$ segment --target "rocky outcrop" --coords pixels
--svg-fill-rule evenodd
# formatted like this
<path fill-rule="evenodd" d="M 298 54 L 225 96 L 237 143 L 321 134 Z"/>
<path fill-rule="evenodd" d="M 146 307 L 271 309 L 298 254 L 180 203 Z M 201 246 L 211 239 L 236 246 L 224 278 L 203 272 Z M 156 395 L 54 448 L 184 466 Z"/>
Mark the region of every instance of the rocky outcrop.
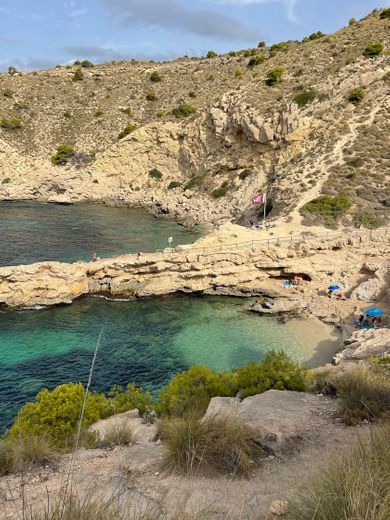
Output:
<path fill-rule="evenodd" d="M 337 401 L 307 393 L 286 391 L 270 390 L 265 393 L 248 397 L 241 402 L 236 398 L 217 397 L 212 399 L 207 410 L 205 417 L 227 416 L 235 419 L 244 424 L 248 425 L 253 431 L 254 439 L 269 453 L 276 456 L 282 456 L 298 449 L 304 441 L 315 439 L 315 433 L 321 430 L 321 427 L 329 422 L 329 418 L 337 412 Z"/>
<path fill-rule="evenodd" d="M 358 362 L 371 356 L 380 357 L 390 357 L 390 328 L 377 328 L 379 329 L 362 330 L 356 331 L 347 339 L 344 342 L 346 346 L 343 350 L 334 356 L 334 364 L 338 365 L 347 362 Z"/>

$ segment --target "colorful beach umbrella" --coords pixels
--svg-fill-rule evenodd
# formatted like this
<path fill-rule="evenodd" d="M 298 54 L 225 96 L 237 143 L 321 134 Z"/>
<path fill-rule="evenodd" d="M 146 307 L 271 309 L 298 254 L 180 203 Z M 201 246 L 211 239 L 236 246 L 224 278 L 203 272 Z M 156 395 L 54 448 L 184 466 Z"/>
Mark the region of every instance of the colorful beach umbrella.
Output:
<path fill-rule="evenodd" d="M 365 315 L 370 316 L 382 316 L 384 313 L 384 311 L 378 308 L 370 308 L 365 311 L 364 312 Z"/>
<path fill-rule="evenodd" d="M 342 288 L 338 285 L 332 285 L 328 287 L 329 288 L 327 289 L 332 291 L 341 289 Z"/>

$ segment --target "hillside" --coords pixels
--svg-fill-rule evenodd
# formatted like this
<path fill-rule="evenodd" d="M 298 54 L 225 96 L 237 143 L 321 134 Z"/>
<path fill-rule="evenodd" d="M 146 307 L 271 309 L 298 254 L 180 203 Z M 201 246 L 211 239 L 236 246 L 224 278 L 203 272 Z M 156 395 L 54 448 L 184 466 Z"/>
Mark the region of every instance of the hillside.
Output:
<path fill-rule="evenodd" d="M 376 10 L 365 18 L 331 35 L 316 34 L 302 42 L 291 42 L 201 59 L 182 58 L 173 62 L 115 62 L 89 67 L 60 67 L 47 71 L 0 75 L 0 199 L 27 198 L 64 201 L 97 200 L 141 205 L 171 216 L 215 223 L 233 220 L 243 223 L 258 218 L 249 199 L 260 191 L 268 191 L 270 216 L 293 222 L 328 226 L 351 225 L 372 227 L 382 225 L 388 217 L 390 202 L 388 171 L 389 159 L 389 99 L 390 79 L 389 33 L 390 19 Z M 324 208 L 314 204 L 301 214 L 300 208 L 321 194 L 346 196 L 340 207 L 332 201 Z M 64 144 L 73 147 L 66 165 L 53 165 L 51 159 L 58 146 Z M 372 41 L 383 43 L 383 50 L 375 57 L 365 50 Z M 128 135 L 118 138 L 127 126 Z"/>

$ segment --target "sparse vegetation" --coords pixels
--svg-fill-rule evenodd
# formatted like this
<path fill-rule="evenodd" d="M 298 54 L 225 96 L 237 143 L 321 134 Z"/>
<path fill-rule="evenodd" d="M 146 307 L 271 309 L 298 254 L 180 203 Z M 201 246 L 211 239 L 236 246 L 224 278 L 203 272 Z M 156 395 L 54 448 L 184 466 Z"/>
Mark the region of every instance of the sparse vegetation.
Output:
<path fill-rule="evenodd" d="M 348 25 L 351 27 L 356 25 L 357 24 L 357 20 L 354 18 L 350 18 L 352 19 L 349 19 Z"/>
<path fill-rule="evenodd" d="M 154 168 L 149 171 L 149 177 L 153 179 L 160 180 L 161 180 L 163 176 L 161 172 L 157 169 Z"/>
<path fill-rule="evenodd" d="M 121 112 L 129 116 L 133 115 L 132 114 L 132 110 L 131 107 L 124 107 L 126 108 L 121 108 Z"/>
<path fill-rule="evenodd" d="M 10 88 L 5 88 L 3 92 L 3 96 L 8 98 L 12 98 L 14 93 L 13 92 Z"/>
<path fill-rule="evenodd" d="M 76 153 L 75 149 L 71 146 L 66 144 L 62 145 L 59 145 L 56 150 L 56 154 L 52 155 L 51 160 L 52 164 L 57 165 L 63 165 L 67 164 L 70 158 L 74 157 Z"/>
<path fill-rule="evenodd" d="M 182 182 L 176 181 L 171 181 L 168 186 L 168 190 L 174 189 L 182 186 Z"/>
<path fill-rule="evenodd" d="M 307 37 L 303 38 L 302 42 L 313 41 L 322 38 L 326 36 L 327 35 L 321 32 L 322 31 L 318 31 L 311 34 Z"/>
<path fill-rule="evenodd" d="M 154 71 L 150 76 L 150 81 L 154 83 L 157 83 L 162 81 L 162 78 L 158 71 Z"/>
<path fill-rule="evenodd" d="M 336 219 L 343 215 L 350 208 L 352 204 L 350 200 L 347 196 L 343 194 L 338 195 L 333 197 L 327 195 L 321 196 L 311 201 L 304 205 L 302 209 L 309 212 L 316 213 Z"/>
<path fill-rule="evenodd" d="M 187 103 L 182 103 L 182 104 L 172 110 L 172 114 L 178 119 L 185 118 L 195 113 L 196 113 L 196 108 L 191 105 Z"/>
<path fill-rule="evenodd" d="M 285 71 L 284 67 L 279 66 L 272 69 L 268 72 L 267 77 L 265 81 L 267 86 L 272 86 L 282 81 L 282 77 Z"/>
<path fill-rule="evenodd" d="M 359 105 L 364 98 L 365 96 L 365 92 L 364 88 L 360 87 L 352 89 L 348 96 L 348 101 L 349 101 L 356 106 Z"/>
<path fill-rule="evenodd" d="M 357 212 L 354 216 L 354 223 L 356 228 L 364 227 L 370 229 L 376 229 L 386 224 L 384 218 L 378 216 L 368 212 Z"/>
<path fill-rule="evenodd" d="M 77 82 L 78 81 L 83 81 L 84 77 L 84 76 L 83 72 L 81 68 L 79 68 L 75 70 L 73 74 L 73 81 Z"/>
<path fill-rule="evenodd" d="M 209 50 L 207 54 L 207 58 L 209 58 L 209 59 L 217 57 L 218 55 L 215 51 L 211 50 Z"/>
<path fill-rule="evenodd" d="M 377 56 L 383 52 L 384 46 L 381 42 L 370 42 L 367 46 L 363 52 L 364 57 L 369 57 L 369 58 Z"/>
<path fill-rule="evenodd" d="M 189 91 L 188 95 L 189 97 L 194 99 L 195 98 L 197 97 L 197 93 L 194 91 Z"/>
<path fill-rule="evenodd" d="M 118 421 L 114 424 L 108 427 L 103 439 L 97 442 L 97 446 L 125 446 L 129 445 L 133 442 L 134 434 L 132 427 L 127 419 L 123 418 L 123 419 Z"/>
<path fill-rule="evenodd" d="M 244 180 L 250 176 L 252 175 L 252 171 L 248 169 L 245 169 L 239 173 L 239 178 L 240 180 Z"/>
<path fill-rule="evenodd" d="M 2 181 L 2 184 L 6 184 L 10 183 L 11 179 L 7 177 L 8 178 L 4 178 Z"/>
<path fill-rule="evenodd" d="M 149 91 L 146 95 L 146 99 L 149 101 L 156 101 L 157 99 L 157 95 L 155 91 Z"/>
<path fill-rule="evenodd" d="M 63 114 L 64 117 L 67 118 L 71 118 L 72 116 L 71 111 L 69 110 L 65 110 Z"/>
<path fill-rule="evenodd" d="M 228 181 L 224 181 L 222 185 L 218 188 L 212 191 L 212 195 L 215 199 L 223 197 L 227 194 L 229 187 L 229 183 Z"/>
<path fill-rule="evenodd" d="M 80 63 L 81 67 L 86 68 L 93 68 L 94 66 L 94 64 L 90 61 L 88 60 L 84 60 Z"/>
<path fill-rule="evenodd" d="M 294 101 L 299 107 L 303 107 L 310 103 L 312 103 L 317 96 L 317 92 L 313 89 L 308 89 L 310 90 L 304 90 L 300 92 L 294 97 Z"/>
<path fill-rule="evenodd" d="M 199 473 L 208 474 L 225 474 L 233 476 L 250 477 L 253 461 L 259 458 L 262 454 L 261 448 L 253 440 L 254 434 L 249 427 L 228 417 L 211 417 L 200 421 L 195 417 L 188 417 L 183 419 L 175 419 L 162 424 L 162 435 L 166 449 L 164 465 L 172 471 L 183 473 L 188 476 Z"/>
<path fill-rule="evenodd" d="M 390 17 L 390 8 L 385 8 L 380 14 L 380 19 L 389 19 Z"/>
<path fill-rule="evenodd" d="M 252 68 L 265 62 L 265 56 L 263 55 L 258 55 L 253 57 L 249 60 L 249 61 L 247 65 L 248 68 Z"/>
<path fill-rule="evenodd" d="M 15 117 L 11 117 L 13 118 L 1 118 L 0 121 L 0 128 L 4 129 L 5 130 L 17 130 L 21 128 L 22 126 L 20 119 L 19 119 Z"/>
<path fill-rule="evenodd" d="M 99 109 L 97 109 L 94 114 L 94 117 L 98 118 L 102 116 L 104 114 L 103 110 Z"/>
<path fill-rule="evenodd" d="M 205 177 L 203 176 L 195 176 L 184 186 L 184 190 L 191 190 L 196 187 L 198 187 L 202 185 L 205 179 Z"/>
<path fill-rule="evenodd" d="M 119 141 L 121 139 L 122 139 L 132 133 L 138 128 L 137 125 L 133 124 L 129 124 L 122 130 L 118 136 Z"/>

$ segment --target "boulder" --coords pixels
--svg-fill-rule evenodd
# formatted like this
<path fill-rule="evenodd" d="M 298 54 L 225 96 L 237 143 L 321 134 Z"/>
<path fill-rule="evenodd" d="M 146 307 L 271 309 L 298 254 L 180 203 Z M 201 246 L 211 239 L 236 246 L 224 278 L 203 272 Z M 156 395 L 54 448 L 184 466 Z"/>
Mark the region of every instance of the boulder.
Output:
<path fill-rule="evenodd" d="M 254 433 L 254 440 L 262 445 L 265 450 L 274 455 L 280 456 L 298 449 L 304 439 L 315 438 L 317 433 L 329 422 L 329 418 L 337 412 L 338 404 L 337 400 L 302 392 L 270 390 L 264 393 L 248 397 L 242 401 L 237 398 L 216 397 L 212 399 L 204 417 L 211 417 L 223 415 L 236 419 L 252 428 Z"/>
<path fill-rule="evenodd" d="M 303 310 L 307 305 L 307 301 L 299 297 L 288 297 L 286 298 L 271 299 L 261 302 L 256 302 L 250 309 L 251 311 L 263 314 L 275 314 L 284 313 Z"/>
<path fill-rule="evenodd" d="M 139 416 L 139 411 L 137 409 L 114 415 L 106 419 L 100 420 L 89 427 L 88 431 L 97 433 L 102 440 L 110 429 L 121 426 L 124 423 L 133 431 L 133 441 L 138 444 L 152 443 L 157 434 L 156 426 L 151 424 L 145 423 L 143 419 Z"/>
<path fill-rule="evenodd" d="M 334 357 L 334 364 L 338 364 L 342 361 L 358 361 L 366 359 L 370 356 L 390 355 L 390 328 L 380 328 L 378 329 L 363 330 L 355 331 L 345 342 L 347 348 L 338 353 Z"/>

